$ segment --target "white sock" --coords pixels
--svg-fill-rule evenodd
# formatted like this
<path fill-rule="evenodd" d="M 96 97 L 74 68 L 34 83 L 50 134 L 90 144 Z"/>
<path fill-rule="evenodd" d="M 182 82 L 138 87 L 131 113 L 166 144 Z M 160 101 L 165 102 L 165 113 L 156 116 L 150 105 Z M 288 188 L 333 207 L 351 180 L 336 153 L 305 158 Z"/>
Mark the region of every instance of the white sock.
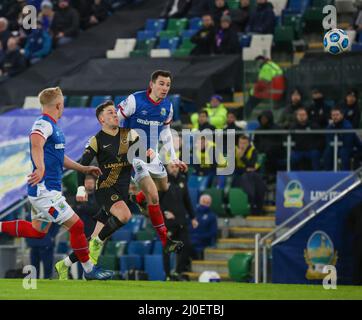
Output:
<path fill-rule="evenodd" d="M 64 260 L 64 262 L 67 267 L 71 267 L 73 263 L 72 262 L 69 257 L 68 255 Z"/>
<path fill-rule="evenodd" d="M 88 273 L 92 271 L 93 267 L 93 265 L 89 259 L 87 262 L 83 263 L 81 263 L 83 268 L 86 273 Z"/>

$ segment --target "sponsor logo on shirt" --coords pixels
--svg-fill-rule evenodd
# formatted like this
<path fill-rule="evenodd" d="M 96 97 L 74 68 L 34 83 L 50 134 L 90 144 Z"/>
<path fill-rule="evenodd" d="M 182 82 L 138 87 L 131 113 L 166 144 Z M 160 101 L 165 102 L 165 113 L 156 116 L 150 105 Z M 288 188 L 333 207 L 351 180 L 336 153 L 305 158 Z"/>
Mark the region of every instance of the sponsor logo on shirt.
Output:
<path fill-rule="evenodd" d="M 65 145 L 61 143 L 62 144 L 55 144 L 55 149 L 64 149 L 65 147 Z"/>
<path fill-rule="evenodd" d="M 137 123 L 144 124 L 142 125 L 158 126 L 162 126 L 163 124 L 163 122 L 155 121 L 151 121 L 138 118 L 137 119 Z"/>

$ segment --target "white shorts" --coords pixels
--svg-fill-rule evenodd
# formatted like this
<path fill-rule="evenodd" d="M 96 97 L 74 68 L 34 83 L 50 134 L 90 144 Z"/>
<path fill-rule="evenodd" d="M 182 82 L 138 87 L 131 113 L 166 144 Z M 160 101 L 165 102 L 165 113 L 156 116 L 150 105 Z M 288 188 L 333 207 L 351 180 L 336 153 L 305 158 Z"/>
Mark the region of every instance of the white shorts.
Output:
<path fill-rule="evenodd" d="M 135 173 L 133 178 L 136 183 L 138 184 L 144 177 L 151 176 L 152 178 L 156 178 L 160 179 L 166 177 L 167 177 L 167 172 L 163 164 L 157 155 L 152 161 L 151 163 L 147 163 L 140 159 L 134 159 L 132 163 L 133 167 Z"/>
<path fill-rule="evenodd" d="M 55 190 L 49 191 L 44 188 L 39 188 L 38 184 L 38 196 L 36 197 L 28 196 L 30 202 L 32 206 L 32 220 L 39 220 L 49 222 L 53 222 L 58 224 L 62 224 L 71 218 L 75 213 L 68 203 L 67 203 L 65 198 L 61 192 Z"/>

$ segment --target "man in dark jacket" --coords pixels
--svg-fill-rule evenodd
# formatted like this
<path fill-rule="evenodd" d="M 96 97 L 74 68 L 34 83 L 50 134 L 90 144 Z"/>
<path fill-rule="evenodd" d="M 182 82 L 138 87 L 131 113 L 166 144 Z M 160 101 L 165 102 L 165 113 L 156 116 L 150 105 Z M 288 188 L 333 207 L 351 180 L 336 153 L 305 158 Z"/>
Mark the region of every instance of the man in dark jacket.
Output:
<path fill-rule="evenodd" d="M 256 9 L 252 14 L 250 18 L 249 22 L 246 28 L 246 32 L 250 33 L 267 34 L 274 34 L 275 19 L 275 15 L 273 9 L 273 5 L 266 0 L 257 0 L 257 5 Z"/>
<path fill-rule="evenodd" d="M 359 108 L 358 101 L 358 90 L 354 89 L 350 89 L 347 93 L 345 97 L 345 101 L 343 102 L 341 106 L 344 112 L 344 118 L 350 122 L 352 124 L 353 128 L 358 129 L 360 126 L 361 113 Z"/>
<path fill-rule="evenodd" d="M 193 0 L 191 4 L 191 6 L 188 12 L 187 16 L 190 18 L 196 17 L 200 17 L 204 14 L 211 11 L 211 4 L 209 0 Z"/>
<path fill-rule="evenodd" d="M 221 18 L 224 15 L 228 15 L 229 13 L 229 8 L 227 3 L 226 0 L 215 0 L 214 2 L 214 6 L 212 12 L 214 21 L 216 26 L 219 27 Z"/>
<path fill-rule="evenodd" d="M 322 92 L 318 89 L 313 89 L 312 92 L 312 96 L 313 102 L 310 106 L 308 110 L 309 116 L 310 121 L 313 122 L 317 123 L 320 127 L 320 128 L 325 129 L 327 126 L 330 112 L 330 108 L 325 102 L 324 96 Z"/>
<path fill-rule="evenodd" d="M 202 21 L 203 25 L 201 29 L 197 33 L 192 36 L 191 41 L 192 43 L 196 44 L 195 48 L 192 50 L 191 55 L 212 55 L 215 51 L 215 38 L 216 32 L 213 19 L 210 14 L 204 14 L 202 17 Z"/>
<path fill-rule="evenodd" d="M 354 133 L 347 133 L 345 134 L 338 134 L 338 142 L 342 142 L 342 146 L 338 146 L 338 156 L 341 160 L 341 170 L 348 171 L 351 169 L 351 160 L 353 153 L 354 146 L 360 150 L 361 150 L 361 142 L 358 136 Z M 331 112 L 331 116 L 332 122 L 327 128 L 332 130 L 345 129 L 354 129 L 349 121 L 344 119 L 344 115 L 343 110 L 337 106 L 332 108 Z M 323 157 L 325 170 L 333 170 L 334 153 L 334 149 L 332 145 L 331 145 L 334 141 L 335 134 L 326 134 L 326 146 Z"/>
<path fill-rule="evenodd" d="M 2 17 L 0 17 L 0 41 L 2 45 L 3 50 L 6 51 L 7 47 L 7 42 L 11 35 L 10 31 L 9 30 L 8 21 L 6 18 Z"/>
<path fill-rule="evenodd" d="M 291 160 L 292 170 L 298 170 L 300 164 L 305 165 L 304 159 L 310 161 L 312 169 L 317 172 L 320 168 L 320 160 L 321 154 L 320 150 L 321 146 L 321 140 L 319 135 L 307 134 L 296 134 L 292 136 L 292 139 L 295 144 L 292 150 L 291 156 Z M 306 108 L 300 107 L 296 112 L 296 123 L 292 125 L 290 129 L 295 130 L 303 130 L 307 131 L 319 129 L 318 125 L 310 122 L 308 118 L 308 114 Z M 304 170 L 307 168 L 303 167 L 302 169 Z"/>
<path fill-rule="evenodd" d="M 7 43 L 7 51 L 6 51 L 2 66 L 0 70 L 0 82 L 5 80 L 9 77 L 14 76 L 23 71 L 26 67 L 26 61 L 24 56 L 20 52 L 17 42 L 16 38 L 10 36 Z"/>
<path fill-rule="evenodd" d="M 235 31 L 244 33 L 250 18 L 250 0 L 240 0 L 240 4 L 239 8 L 230 10 L 230 15 L 232 20 L 232 24 Z"/>
<path fill-rule="evenodd" d="M 283 138 L 281 135 L 273 134 L 268 135 L 264 134 L 255 134 L 254 143 L 257 150 L 262 153 L 266 154 L 266 158 L 265 169 L 266 173 L 271 174 L 275 174 L 280 167 L 281 157 L 283 158 Z M 271 131 L 280 129 L 274 122 L 273 112 L 269 110 L 265 110 L 259 115 L 258 119 L 259 123 L 259 127 L 255 131 L 263 130 Z"/>
<path fill-rule="evenodd" d="M 78 35 L 79 31 L 80 24 L 79 15 L 77 11 L 69 5 L 69 0 L 59 0 L 58 5 L 59 9 L 56 12 L 53 19 L 51 27 L 51 31 L 54 39 L 57 45 L 63 45 L 71 41 Z"/>
<path fill-rule="evenodd" d="M 25 47 L 24 49 L 26 58 L 29 60 L 30 64 L 33 64 L 39 61 L 50 53 L 52 48 L 52 41 L 51 37 L 47 31 L 43 29 L 40 21 L 38 21 L 38 28 L 31 31 L 29 35 L 26 40 Z"/>
<path fill-rule="evenodd" d="M 231 18 L 227 15 L 223 15 L 220 20 L 220 27 L 216 34 L 216 39 L 215 54 L 239 54 L 241 51 L 240 43 L 239 43 L 237 34 L 231 27 Z"/>
<path fill-rule="evenodd" d="M 180 18 L 185 17 L 189 10 L 191 6 L 191 0 L 168 0 L 164 8 L 161 13 L 160 17 L 163 18 Z"/>
<path fill-rule="evenodd" d="M 296 112 L 299 108 L 303 107 L 302 102 L 302 95 L 300 91 L 301 90 L 295 89 L 291 92 L 290 99 L 290 104 L 286 106 L 281 116 L 278 124 L 284 129 L 290 129 L 294 124 L 295 126 L 296 117 L 295 119 Z"/>
<path fill-rule="evenodd" d="M 196 228 L 198 224 L 196 220 L 189 193 L 186 176 L 180 172 L 178 167 L 171 163 L 167 166 L 169 186 L 168 192 L 162 195 L 161 203 L 160 204 L 165 216 L 165 223 L 172 238 L 184 242 L 184 249 L 177 255 L 176 270 L 175 270 L 178 275 L 189 270 L 192 250 L 188 227 L 189 221 L 191 218 L 192 228 Z M 170 277 L 170 254 L 164 254 L 164 266 L 167 277 Z"/>

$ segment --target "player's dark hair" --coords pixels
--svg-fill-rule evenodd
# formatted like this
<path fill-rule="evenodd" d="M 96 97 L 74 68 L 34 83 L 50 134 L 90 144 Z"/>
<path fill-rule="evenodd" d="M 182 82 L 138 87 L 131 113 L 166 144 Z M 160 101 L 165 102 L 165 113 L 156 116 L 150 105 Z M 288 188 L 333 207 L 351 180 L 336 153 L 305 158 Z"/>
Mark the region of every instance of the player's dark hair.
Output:
<path fill-rule="evenodd" d="M 250 141 L 250 139 L 247 135 L 243 134 L 238 137 L 238 141 L 242 140 L 246 140 Z"/>
<path fill-rule="evenodd" d="M 106 101 L 97 106 L 96 111 L 96 116 L 98 120 L 99 118 L 99 116 L 103 111 L 106 107 L 110 106 L 114 106 L 114 105 L 113 101 L 109 100 Z"/>
<path fill-rule="evenodd" d="M 172 76 L 170 71 L 162 70 L 158 70 L 154 71 L 151 75 L 151 80 L 154 84 L 159 76 L 172 79 Z"/>
<path fill-rule="evenodd" d="M 208 112 L 205 110 L 200 110 L 198 113 L 199 115 L 204 114 L 208 117 Z"/>
<path fill-rule="evenodd" d="M 344 114 L 342 107 L 341 107 L 337 105 L 331 108 L 331 113 L 334 111 L 339 111 L 343 116 Z"/>
<path fill-rule="evenodd" d="M 300 106 L 300 108 L 299 106 L 295 112 L 296 113 L 298 113 L 300 111 L 305 111 L 308 115 L 308 111 L 306 107 L 302 106 Z"/>

